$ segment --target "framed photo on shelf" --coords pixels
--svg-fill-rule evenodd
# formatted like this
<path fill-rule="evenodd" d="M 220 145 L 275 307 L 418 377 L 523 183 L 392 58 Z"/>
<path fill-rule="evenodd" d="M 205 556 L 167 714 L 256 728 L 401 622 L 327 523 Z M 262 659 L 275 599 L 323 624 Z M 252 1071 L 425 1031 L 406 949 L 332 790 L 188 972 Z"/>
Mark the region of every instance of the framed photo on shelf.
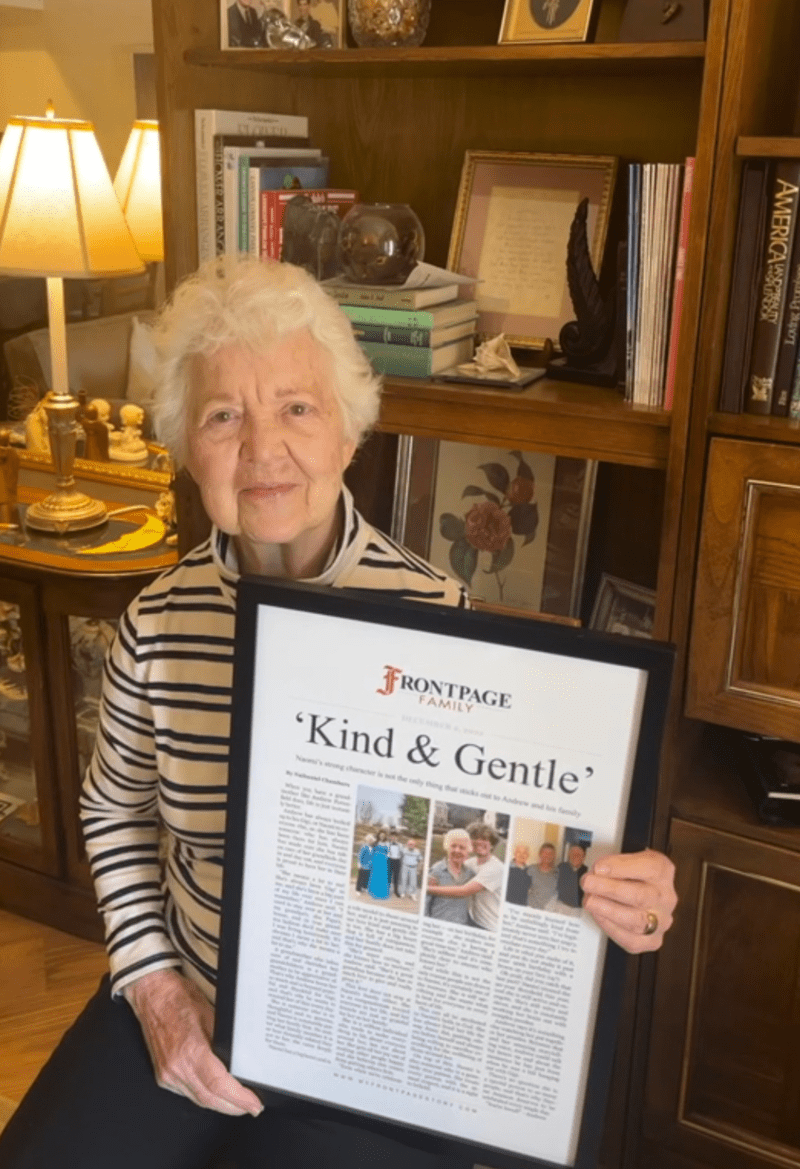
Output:
<path fill-rule="evenodd" d="M 608 574 L 604 573 L 601 578 L 590 620 L 590 627 L 595 630 L 643 638 L 652 638 L 656 603 L 656 591 Z"/>
<path fill-rule="evenodd" d="M 562 326 L 575 317 L 567 281 L 567 244 L 575 212 L 582 199 L 589 199 L 587 229 L 592 262 L 596 273 L 601 267 L 617 170 L 616 157 L 467 151 L 463 166 L 448 257 L 447 268 L 475 278 L 478 313 L 477 331 L 486 337 L 504 333 L 510 345 L 541 349 L 549 338 L 556 345 Z"/>
<path fill-rule="evenodd" d="M 555 42 L 584 42 L 591 38 L 595 19 L 599 6 L 599 0 L 506 0 L 498 43 L 529 44 Z"/>
<path fill-rule="evenodd" d="M 244 577 L 238 591 L 224 882 L 214 1048 L 240 1082 L 362 1115 L 372 1127 L 395 1137 L 412 1127 L 424 1148 L 427 1135 L 461 1141 L 464 1160 L 505 1169 L 592 1169 L 596 1166 L 623 992 L 626 957 L 578 904 L 580 866 L 602 855 L 647 845 L 674 651 L 660 643 L 596 637 L 584 630 L 338 590 Z M 470 928 L 465 912 L 426 912 L 448 882 L 439 878 L 447 830 L 477 820 L 492 831 L 492 901 L 481 929 Z M 504 898 L 511 860 L 506 843 L 551 839 L 564 859 L 553 907 L 542 913 Z M 394 883 L 389 853 L 392 838 L 404 849 L 412 838 L 418 898 Z M 369 872 L 359 875 L 364 845 L 372 848 Z M 517 976 L 521 951 L 531 955 L 524 979 Z M 544 1035 L 531 1057 L 531 1034 Z"/>
<path fill-rule="evenodd" d="M 345 40 L 344 28 L 346 0 L 232 0 L 220 0 L 221 49 L 281 49 L 342 48 Z"/>
<path fill-rule="evenodd" d="M 392 537 L 438 567 L 462 580 L 473 597 L 492 606 L 573 618 L 578 617 L 597 467 L 592 461 L 402 435 L 400 439 Z"/>

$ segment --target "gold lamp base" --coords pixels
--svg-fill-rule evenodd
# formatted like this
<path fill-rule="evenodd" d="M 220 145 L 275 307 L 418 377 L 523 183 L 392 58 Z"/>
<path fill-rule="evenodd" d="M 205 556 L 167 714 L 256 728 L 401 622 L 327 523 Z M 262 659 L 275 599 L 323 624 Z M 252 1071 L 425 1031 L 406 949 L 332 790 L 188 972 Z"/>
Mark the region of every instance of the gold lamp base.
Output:
<path fill-rule="evenodd" d="M 107 515 L 105 504 L 77 490 L 72 472 L 78 431 L 77 418 L 80 402 L 66 389 L 49 391 L 44 400 L 51 450 L 56 478 L 56 490 L 43 500 L 32 505 L 26 511 L 25 526 L 38 531 L 54 532 L 59 535 L 93 528 L 105 522 Z M 53 330 L 53 317 L 51 313 L 51 334 Z"/>
<path fill-rule="evenodd" d="M 107 509 L 101 501 L 93 500 L 82 492 L 67 489 L 55 491 L 43 500 L 28 507 L 25 516 L 25 526 L 35 530 L 51 532 L 62 535 L 72 531 L 80 531 L 93 528 L 105 522 L 107 518 Z"/>

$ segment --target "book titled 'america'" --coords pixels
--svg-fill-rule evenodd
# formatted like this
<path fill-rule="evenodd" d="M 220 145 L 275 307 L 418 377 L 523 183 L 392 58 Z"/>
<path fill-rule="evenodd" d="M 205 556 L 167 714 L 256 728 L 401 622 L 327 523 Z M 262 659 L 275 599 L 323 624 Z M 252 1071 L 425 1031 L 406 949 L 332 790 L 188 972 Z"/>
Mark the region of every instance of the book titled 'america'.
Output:
<path fill-rule="evenodd" d="M 798 200 L 800 193 L 800 160 L 783 160 L 776 165 L 769 207 L 750 365 L 745 400 L 745 411 L 758 414 L 770 414 L 781 340 L 781 333 L 790 281 L 789 277 L 790 261 L 797 224 Z"/>

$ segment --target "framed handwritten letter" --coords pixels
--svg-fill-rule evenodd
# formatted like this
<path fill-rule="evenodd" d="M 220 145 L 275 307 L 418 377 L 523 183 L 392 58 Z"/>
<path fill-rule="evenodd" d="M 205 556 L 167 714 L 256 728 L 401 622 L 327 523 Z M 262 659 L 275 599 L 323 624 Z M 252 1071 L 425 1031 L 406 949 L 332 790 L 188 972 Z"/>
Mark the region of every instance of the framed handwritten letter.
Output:
<path fill-rule="evenodd" d="M 596 1169 L 624 981 L 624 958 L 583 906 L 580 882 L 584 869 L 606 854 L 641 849 L 647 842 L 673 654 L 664 644 L 541 622 L 311 586 L 242 578 L 238 594 L 220 958 L 214 1045 L 238 1079 L 270 1094 L 291 1094 L 341 1120 L 343 1110 L 420 1148 L 445 1139 L 458 1158 L 500 1169 Z M 537 900 L 519 896 L 530 860 L 546 844 L 553 851 L 546 882 L 536 881 Z"/>
<path fill-rule="evenodd" d="M 617 169 L 616 157 L 468 151 L 464 160 L 447 267 L 477 279 L 478 333 L 489 337 L 503 332 L 511 345 L 541 349 L 549 338 L 556 345 L 560 330 L 574 315 L 568 288 L 566 262 L 569 233 L 578 203 L 588 197 L 588 236 L 593 265 L 598 272 L 602 260 Z"/>

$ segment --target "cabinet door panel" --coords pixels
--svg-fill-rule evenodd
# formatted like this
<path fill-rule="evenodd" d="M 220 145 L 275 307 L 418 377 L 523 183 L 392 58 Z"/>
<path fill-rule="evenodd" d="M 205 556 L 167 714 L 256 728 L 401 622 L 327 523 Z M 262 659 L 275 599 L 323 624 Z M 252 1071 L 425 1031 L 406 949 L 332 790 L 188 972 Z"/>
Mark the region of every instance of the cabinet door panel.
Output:
<path fill-rule="evenodd" d="M 800 738 L 800 463 L 794 450 L 773 444 L 717 439 L 711 445 L 698 567 L 690 656 L 687 714 L 740 728 L 795 739 Z"/>
<path fill-rule="evenodd" d="M 52 727 L 43 670 L 43 645 L 40 632 L 38 594 L 35 588 L 20 582 L 0 579 L 0 857 L 52 875 L 59 874 L 62 862 L 57 827 L 60 812 L 52 779 Z"/>
<path fill-rule="evenodd" d="M 677 868 L 681 897 L 674 935 L 669 936 L 659 959 L 644 1136 L 709 1165 L 733 1167 L 800 1161 L 800 858 L 795 853 L 750 842 L 677 821 L 672 826 L 672 852 Z"/>

